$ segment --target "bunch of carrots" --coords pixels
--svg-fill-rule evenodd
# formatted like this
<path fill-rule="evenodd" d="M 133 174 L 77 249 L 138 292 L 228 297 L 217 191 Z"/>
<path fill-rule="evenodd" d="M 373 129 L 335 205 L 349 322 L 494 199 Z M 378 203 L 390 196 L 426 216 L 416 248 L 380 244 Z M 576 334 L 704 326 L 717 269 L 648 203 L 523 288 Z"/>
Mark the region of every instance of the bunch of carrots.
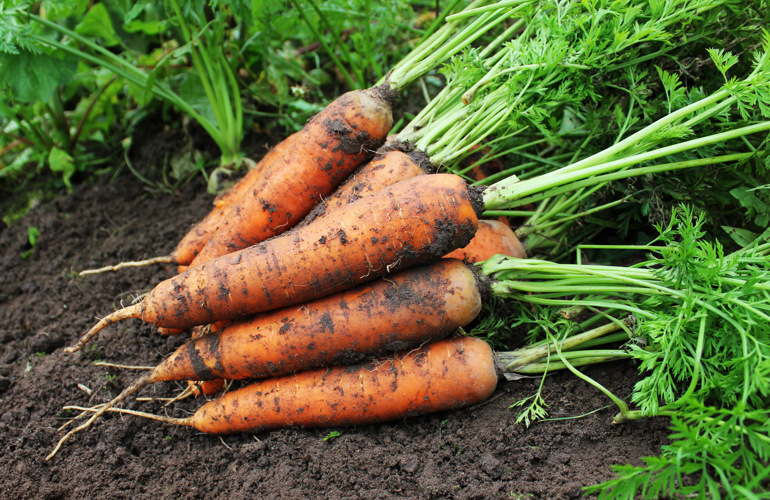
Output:
<path fill-rule="evenodd" d="M 183 423 L 217 433 L 264 429 L 293 425 L 333 425 L 352 423 L 364 415 L 367 422 L 467 405 L 488 397 L 497 381 L 493 363 L 482 386 L 467 385 L 465 395 L 448 399 L 450 387 L 436 388 L 445 395 L 425 398 L 420 383 L 441 367 L 441 360 L 478 365 L 474 357 L 493 355 L 482 341 L 460 339 L 438 346 L 424 344 L 443 339 L 474 319 L 482 306 L 476 275 L 456 256 L 468 262 L 482 260 L 498 252 L 466 246 L 480 224 L 468 194 L 450 192 L 465 183 L 447 174 L 448 190 L 433 192 L 435 201 L 402 199 L 401 193 L 384 196 L 378 192 L 386 185 L 432 172 L 427 156 L 385 140 L 393 125 L 391 107 L 400 89 L 518 11 L 520 7 L 479 0 L 467 7 L 474 15 L 465 27 L 457 28 L 450 21 L 389 74 L 386 81 L 370 89 L 350 91 L 335 100 L 298 131 L 275 146 L 234 186 L 215 200 L 213 210 L 184 236 L 169 256 L 86 271 L 82 275 L 159 262 L 177 264 L 180 274 L 162 283 L 141 301 L 104 318 L 66 352 L 79 351 L 98 331 L 116 321 L 133 317 L 156 325 L 164 335 L 193 330 L 190 341 L 107 404 L 85 410 L 95 414 L 83 424 L 67 433 L 48 458 L 72 435 L 88 426 L 105 411 L 149 384 L 171 380 L 209 381 L 208 391 L 216 391 L 224 380 L 267 379 L 216 399 L 217 404 L 234 405 L 245 410 L 239 418 L 228 409 L 201 408 L 198 423 Z M 523 257 L 523 248 L 508 226 L 491 221 L 482 223 L 483 233 L 502 232 L 501 251 Z M 332 402 L 330 390 L 349 398 L 361 383 L 358 405 L 328 404 L 326 417 L 314 416 L 313 400 Z M 357 373 L 348 366 L 335 375 L 325 367 L 363 362 L 372 359 L 386 359 Z M 407 224 L 410 217 L 401 210 L 421 210 L 426 208 L 424 229 Z M 429 228 L 448 224 L 448 239 L 434 239 Z M 391 386 L 390 408 L 383 408 L 380 391 Z M 500 44 L 516 26 L 504 28 L 491 45 Z M 255 398 L 248 408 L 265 407 L 261 417 L 243 405 L 244 398 Z M 456 371 L 458 386 L 467 380 L 467 374 Z M 425 316 L 427 304 L 432 304 L 434 314 Z M 395 377 L 398 383 L 384 382 L 383 377 Z M 363 197 L 379 200 L 355 204 Z M 381 216 L 392 219 L 387 229 Z"/>
<path fill-rule="evenodd" d="M 457 91 L 442 95 L 430 112 L 434 128 L 409 128 L 409 139 L 422 146 L 420 152 L 388 137 L 393 123 L 391 104 L 405 85 L 460 49 L 454 48 L 409 74 L 397 67 L 380 86 L 345 93 L 307 123 L 306 127 L 277 145 L 229 191 L 217 199 L 213 210 L 182 239 L 171 255 L 160 260 L 178 265 L 181 273 L 158 284 L 140 302 L 108 314 L 67 350 L 68 354 L 82 349 L 100 330 L 118 321 L 136 317 L 171 334 L 193 330 L 190 340 L 113 400 L 92 408 L 69 406 L 91 416 L 62 437 L 48 458 L 54 457 L 64 442 L 109 410 L 135 414 L 212 433 L 252 432 L 286 426 L 337 426 L 378 422 L 472 405 L 489 398 L 505 368 L 484 340 L 452 335 L 478 317 L 483 301 L 505 287 L 473 265 L 496 254 L 526 257 L 525 248 L 508 225 L 483 219 L 486 212 L 529 204 L 596 182 L 665 170 L 742 160 L 736 155 L 686 164 L 632 168 L 636 164 L 770 129 L 769 121 L 656 149 L 666 136 L 660 132 L 686 121 L 692 127 L 714 115 L 708 111 L 732 105 L 729 94 L 708 96 L 647 126 L 600 153 L 526 180 L 511 175 L 485 187 L 469 184 L 463 176 L 437 172 L 430 166 L 460 159 L 446 154 L 440 126 L 468 115 L 474 95 Z M 121 409 L 115 406 L 151 383 L 176 380 L 205 381 L 259 379 L 205 404 L 190 418 L 177 419 Z M 520 8 L 536 2 L 474 2 L 468 33 L 478 34 L 505 20 L 511 20 L 481 55 L 500 62 L 512 46 L 499 47 L 531 19 L 516 18 Z M 518 133 L 502 126 L 511 108 L 476 105 L 473 132 L 448 148 L 470 154 L 474 145 L 491 133 Z M 456 39 L 441 31 L 428 50 L 418 47 L 418 61 Z M 487 96 L 495 103 L 496 91 L 487 89 Z M 474 94 L 493 81 L 485 78 Z"/>

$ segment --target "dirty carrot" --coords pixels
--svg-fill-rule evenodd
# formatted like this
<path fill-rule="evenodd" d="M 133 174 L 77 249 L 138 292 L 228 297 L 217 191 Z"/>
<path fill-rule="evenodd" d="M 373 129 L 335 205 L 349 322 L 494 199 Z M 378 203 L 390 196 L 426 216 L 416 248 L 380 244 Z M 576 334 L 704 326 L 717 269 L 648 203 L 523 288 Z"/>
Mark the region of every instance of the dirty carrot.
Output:
<path fill-rule="evenodd" d="M 226 379 L 256 378 L 264 376 L 268 366 L 250 358 L 253 350 L 241 343 L 229 347 L 228 340 L 238 338 L 259 346 L 259 351 L 267 350 L 267 341 L 272 340 L 275 330 L 291 332 L 290 339 L 278 335 L 281 347 L 270 351 L 283 353 L 274 357 L 267 353 L 257 359 L 270 360 L 269 367 L 272 376 L 306 368 L 320 355 L 319 365 L 354 361 L 351 357 L 379 355 L 374 346 L 364 342 L 363 333 L 380 344 L 398 336 L 398 343 L 407 341 L 399 333 L 411 330 L 415 337 L 438 319 L 459 309 L 465 313 L 463 321 L 450 322 L 436 332 L 446 332 L 465 325 L 479 313 L 481 292 L 472 279 L 473 275 L 467 267 L 459 265 L 459 259 L 466 264 L 476 264 L 498 254 L 526 259 L 526 251 L 516 235 L 507 225 L 496 220 L 480 220 L 476 234 L 468 245 L 449 253 L 438 263 L 413 268 L 336 295 L 304 304 L 300 310 L 304 312 L 295 324 L 295 315 L 285 313 L 286 309 L 260 315 L 251 320 L 230 324 L 222 333 L 209 335 L 205 341 L 196 342 L 195 352 L 199 353 L 203 363 L 191 364 L 190 355 L 191 345 L 186 352 L 178 351 L 166 360 L 181 358 L 182 362 L 174 361 L 174 370 L 180 370 L 180 363 L 187 367 L 183 375 L 189 379 L 195 395 L 213 395 L 220 391 Z M 346 333 L 350 329 L 354 345 L 333 344 L 333 339 L 341 334 L 339 325 L 330 318 L 337 313 L 343 314 Z M 403 308 L 396 308 L 405 298 L 412 308 L 419 305 L 421 312 L 411 311 L 417 316 L 404 321 L 397 315 Z M 435 271 L 436 277 L 453 275 L 460 286 L 448 286 L 437 279 L 427 282 L 418 279 L 427 272 L 430 277 Z M 366 311 L 361 323 L 361 329 L 350 328 L 354 314 Z M 325 332 L 328 328 L 332 334 L 323 336 L 324 348 L 319 353 L 315 331 Z M 389 292 L 387 311 L 374 302 L 379 297 L 385 297 Z M 240 372 L 231 368 L 248 360 L 248 370 Z M 202 337 L 203 327 L 194 327 L 192 338 Z M 306 349 L 297 350 L 300 334 L 304 335 Z M 322 314 L 316 312 L 319 305 L 329 303 L 329 307 Z M 266 333 L 271 334 L 266 341 L 263 324 L 273 325 Z M 366 303 L 362 304 L 359 297 L 366 293 Z M 301 362 L 301 366 L 294 365 L 295 360 Z M 209 376 L 222 377 L 210 380 Z M 208 357 L 216 352 L 216 358 Z M 453 264 L 444 265 L 445 260 Z"/>
<path fill-rule="evenodd" d="M 469 242 L 477 228 L 478 192 L 468 187 L 462 178 L 448 173 L 419 176 L 393 185 L 367 198 L 365 203 L 353 203 L 337 211 L 334 217 L 323 217 L 303 228 L 213 260 L 160 283 L 140 302 L 112 313 L 101 320 L 66 352 L 77 351 L 104 327 L 126 318 L 138 318 L 157 326 L 180 329 L 279 308 L 335 293 L 392 272 L 435 260 Z"/>
<path fill-rule="evenodd" d="M 370 89 L 347 92 L 331 103 L 308 122 L 302 130 L 290 136 L 266 155 L 264 159 L 225 195 L 216 202 L 213 210 L 181 240 L 176 249 L 168 256 L 85 271 L 80 274 L 89 274 L 151 263 L 167 262 L 185 265 L 204 262 L 213 256 L 231 252 L 280 233 L 291 227 L 307 213 L 322 197 L 327 195 L 356 168 L 363 163 L 384 140 L 393 123 L 390 104 L 396 97 L 387 85 Z M 202 251 L 206 257 L 198 258 Z"/>
<path fill-rule="evenodd" d="M 461 408 L 482 402 L 494 392 L 499 381 L 494 353 L 486 342 L 472 337 L 458 337 L 439 341 L 389 359 L 369 362 L 363 364 L 317 369 L 277 378 L 265 379 L 228 393 L 204 405 L 190 418 L 159 417 L 144 413 L 112 408 L 108 410 L 148 417 L 168 423 L 193 427 L 205 433 L 218 434 L 260 431 L 286 427 L 331 427 L 386 422 L 406 417 Z M 92 408 L 68 407 L 86 411 L 98 411 Z"/>
<path fill-rule="evenodd" d="M 325 320 L 314 321 L 318 314 L 311 314 L 319 304 L 334 303 L 340 307 L 328 307 L 329 314 L 342 311 L 348 325 L 351 321 L 348 310 L 364 308 L 367 314 L 361 323 L 382 320 L 390 333 L 380 332 L 381 325 L 366 325 L 366 330 L 376 339 L 388 339 L 409 328 L 411 323 L 399 321 L 392 304 L 387 315 L 377 316 L 378 311 L 372 305 L 378 285 L 367 285 L 362 293 L 361 287 L 302 305 L 304 315 L 295 326 L 294 317 L 280 310 L 270 314 L 264 313 L 253 320 L 231 324 L 219 338 L 209 337 L 194 350 L 199 353 L 215 353 L 236 352 L 235 361 L 243 362 L 252 351 L 242 344 L 228 348 L 224 339 L 235 337 L 232 332 L 243 332 L 243 337 L 258 333 L 258 344 L 265 346 L 264 332 L 260 333 L 260 324 L 279 324 L 288 331 L 287 322 L 292 324 L 291 345 L 277 349 L 286 355 L 274 358 L 281 361 L 270 361 L 272 375 L 301 368 L 287 361 L 298 357 L 303 360 L 303 368 L 318 355 L 313 330 L 308 334 L 308 351 L 296 351 L 298 330 L 305 327 L 312 315 L 311 328 L 326 330 Z M 375 283 L 388 283 L 390 288 L 399 285 L 392 293 L 393 299 L 402 295 L 408 298 L 410 304 L 420 304 L 424 315 L 434 320 L 447 313 L 440 308 L 435 300 L 441 300 L 449 304 L 456 301 L 465 305 L 464 310 L 475 312 L 481 292 L 475 286 L 471 287 L 470 271 L 454 263 L 448 268 L 441 262 L 398 273 Z M 479 220 L 478 230 L 468 245 L 443 257 L 451 262 L 460 259 L 467 264 L 479 263 L 497 254 L 526 259 L 526 250 L 514 232 L 505 224 L 496 220 Z M 215 358 L 204 359 L 204 364 L 197 363 L 198 370 L 189 362 L 185 362 L 188 371 L 184 373 L 196 394 L 214 395 L 222 388 L 223 378 L 207 380 L 203 377 L 213 376 L 231 379 L 262 377 L 266 368 L 252 360 L 249 364 L 249 370 L 241 373 L 226 369 L 231 363 L 219 355 Z M 431 282 L 428 289 L 414 286 L 418 276 L 433 269 L 447 275 L 451 272 L 459 278 L 464 276 L 463 287 L 452 287 L 448 289 L 455 298 L 443 296 L 447 288 L 437 282 Z M 345 346 L 345 356 L 377 355 L 370 346 L 357 339 L 354 346 Z M 330 337 L 324 337 L 326 344 L 321 354 L 328 355 L 323 364 L 341 362 L 333 345 L 329 346 Z M 202 337 L 201 331 L 211 326 L 217 332 L 218 324 L 192 328 L 192 338 Z M 421 330 L 433 320 L 426 321 L 423 316 L 409 320 Z M 362 306 L 356 298 L 363 293 L 367 293 L 367 304 Z M 169 360 L 179 356 L 186 360 L 190 353 L 178 351 Z M 214 349 L 204 347 L 211 343 L 216 344 Z M 455 327 L 465 326 L 465 322 L 458 322 Z M 254 371 L 254 366 L 261 366 L 261 371 Z M 408 278 L 411 286 L 402 284 Z M 274 359 L 266 354 L 261 359 Z M 179 362 L 173 368 L 179 370 Z"/>
<path fill-rule="evenodd" d="M 327 196 L 373 153 L 384 140 L 392 125 L 390 102 L 395 98 L 388 86 L 346 93 L 328 107 L 323 117 L 316 116 L 305 125 L 303 137 L 295 142 L 290 155 L 280 158 L 266 167 L 264 174 L 249 193 L 226 211 L 219 226 L 193 261 L 191 266 L 197 266 L 211 259 L 249 246 L 277 235 L 291 228 L 304 217 L 323 197 Z"/>

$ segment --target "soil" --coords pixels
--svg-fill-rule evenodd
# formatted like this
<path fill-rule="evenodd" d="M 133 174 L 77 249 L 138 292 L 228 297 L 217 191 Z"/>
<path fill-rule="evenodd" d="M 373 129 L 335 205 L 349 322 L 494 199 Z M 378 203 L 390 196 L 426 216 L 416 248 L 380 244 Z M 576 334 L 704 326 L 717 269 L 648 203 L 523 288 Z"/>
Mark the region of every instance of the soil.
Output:
<path fill-rule="evenodd" d="M 613 477 L 612 464 L 640 464 L 643 456 L 658 455 L 669 434 L 666 420 L 644 420 L 615 426 L 611 423 L 615 410 L 600 392 L 566 372 L 547 378 L 544 393 L 553 419 L 527 426 L 515 424 L 516 411 L 509 408 L 510 404 L 535 392 L 539 379 L 502 381 L 492 399 L 475 407 L 383 424 L 333 429 L 288 429 L 256 434 L 218 437 L 136 417 L 111 414 L 69 441 L 51 461 L 45 461 L 61 434 L 57 429 L 74 415 L 61 408 L 67 404 L 94 405 L 114 397 L 138 375 L 135 371 L 94 365 L 98 359 L 128 365 L 152 366 L 184 342 L 182 336 L 162 337 L 152 327 L 133 319 L 108 327 L 82 352 L 69 356 L 62 352 L 101 316 L 126 304 L 175 272 L 171 266 L 154 266 L 79 278 L 77 270 L 169 253 L 188 228 L 209 210 L 212 199 L 202 181 L 195 181 L 172 195 L 154 193 L 128 172 L 112 181 L 106 178 L 36 208 L 12 227 L 0 229 L 0 466 L 5 472 L 0 479 L 0 497 L 5 499 L 126 498 L 281 498 L 511 498 L 565 499 L 582 497 L 582 488 Z M 636 368 L 627 361 L 588 368 L 587 373 L 621 397 L 629 394 L 636 379 Z M 185 417 L 201 404 L 190 397 L 165 408 L 160 401 L 128 401 L 122 406 L 149 412 Z M 156 398 L 174 397 L 184 385 L 167 383 L 143 390 L 141 396 Z M 33 249 L 28 242 L 28 226 L 41 231 Z"/>

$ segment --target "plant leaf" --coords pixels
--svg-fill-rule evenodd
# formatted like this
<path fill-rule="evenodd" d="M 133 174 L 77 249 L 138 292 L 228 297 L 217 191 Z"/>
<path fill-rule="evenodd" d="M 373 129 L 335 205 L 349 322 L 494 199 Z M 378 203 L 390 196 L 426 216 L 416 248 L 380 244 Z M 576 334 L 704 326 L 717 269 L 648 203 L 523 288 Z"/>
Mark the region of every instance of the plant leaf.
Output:
<path fill-rule="evenodd" d="M 50 169 L 54 172 L 62 174 L 62 178 L 68 190 L 72 190 L 72 185 L 70 180 L 75 171 L 74 159 L 66 152 L 54 146 L 49 153 L 48 161 Z"/>
<path fill-rule="evenodd" d="M 10 88 L 13 98 L 21 102 L 47 102 L 57 86 L 68 83 L 75 73 L 77 66 L 77 59 L 72 56 L 55 57 L 44 53 L 36 53 L 26 50 L 21 50 L 16 54 L 0 53 L 0 76 Z"/>
<path fill-rule="evenodd" d="M 88 11 L 81 21 L 75 28 L 75 32 L 81 35 L 94 37 L 95 38 L 100 38 L 105 46 L 114 46 L 119 44 L 120 40 L 116 33 L 107 9 L 102 3 L 97 3 Z"/>

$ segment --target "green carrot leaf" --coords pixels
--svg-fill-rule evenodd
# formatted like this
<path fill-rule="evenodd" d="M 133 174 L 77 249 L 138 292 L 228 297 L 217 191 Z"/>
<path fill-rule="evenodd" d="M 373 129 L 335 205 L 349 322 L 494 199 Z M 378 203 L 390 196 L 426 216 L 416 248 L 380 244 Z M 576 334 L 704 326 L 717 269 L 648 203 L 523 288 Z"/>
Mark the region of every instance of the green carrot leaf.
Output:
<path fill-rule="evenodd" d="M 734 66 L 738 61 L 738 56 L 734 55 L 730 52 L 726 52 L 722 49 L 709 48 L 707 51 L 715 65 L 722 75 L 726 82 L 729 80 L 727 74 L 728 70 Z"/>

